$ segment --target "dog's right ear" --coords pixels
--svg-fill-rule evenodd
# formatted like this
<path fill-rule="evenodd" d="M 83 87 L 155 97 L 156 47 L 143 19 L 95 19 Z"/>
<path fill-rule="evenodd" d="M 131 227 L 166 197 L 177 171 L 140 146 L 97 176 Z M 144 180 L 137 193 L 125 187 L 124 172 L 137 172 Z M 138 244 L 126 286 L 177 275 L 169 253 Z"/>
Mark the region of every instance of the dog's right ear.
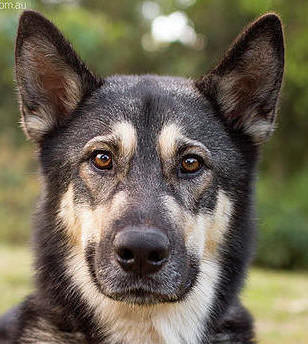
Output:
<path fill-rule="evenodd" d="M 43 136 L 56 126 L 68 118 L 80 102 L 85 97 L 99 87 L 101 83 L 87 68 L 74 51 L 69 43 L 52 23 L 39 14 L 33 11 L 25 11 L 20 18 L 16 44 L 15 56 L 16 66 L 16 77 L 19 96 L 23 127 L 26 135 L 35 141 L 40 142 Z"/>

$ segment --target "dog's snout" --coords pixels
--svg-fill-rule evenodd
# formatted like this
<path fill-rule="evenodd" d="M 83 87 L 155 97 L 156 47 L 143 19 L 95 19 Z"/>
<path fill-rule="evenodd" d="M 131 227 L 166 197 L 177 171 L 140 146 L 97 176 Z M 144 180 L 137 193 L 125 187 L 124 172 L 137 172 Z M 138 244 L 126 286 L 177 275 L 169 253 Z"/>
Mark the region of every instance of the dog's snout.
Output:
<path fill-rule="evenodd" d="M 170 243 L 168 237 L 159 230 L 154 228 L 135 227 L 133 228 L 125 229 L 121 231 L 115 236 L 114 243 L 114 251 L 117 262 L 118 262 L 124 271 L 128 272 L 133 272 L 139 274 L 150 274 L 159 271 L 168 260 L 170 248 Z"/>

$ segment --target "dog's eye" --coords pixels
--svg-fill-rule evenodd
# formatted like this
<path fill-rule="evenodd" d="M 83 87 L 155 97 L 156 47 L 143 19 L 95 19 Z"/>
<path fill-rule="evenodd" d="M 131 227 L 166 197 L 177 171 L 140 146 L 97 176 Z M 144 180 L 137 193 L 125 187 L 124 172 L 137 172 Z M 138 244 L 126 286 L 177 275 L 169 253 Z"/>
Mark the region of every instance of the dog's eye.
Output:
<path fill-rule="evenodd" d="M 101 151 L 97 151 L 92 155 L 91 160 L 92 162 L 95 167 L 101 170 L 105 170 L 106 169 L 110 170 L 112 167 L 112 154 L 109 152 Z"/>
<path fill-rule="evenodd" d="M 194 173 L 200 170 L 202 166 L 202 162 L 200 158 L 193 156 L 186 156 L 182 159 L 181 164 L 181 172 L 184 173 Z"/>

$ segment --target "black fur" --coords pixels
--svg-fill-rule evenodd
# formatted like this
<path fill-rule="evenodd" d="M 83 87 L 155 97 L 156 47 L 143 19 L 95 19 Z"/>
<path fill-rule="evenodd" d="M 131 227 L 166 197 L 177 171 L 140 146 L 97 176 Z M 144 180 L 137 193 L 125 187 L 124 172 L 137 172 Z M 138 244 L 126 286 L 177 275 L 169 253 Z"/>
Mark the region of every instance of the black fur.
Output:
<path fill-rule="evenodd" d="M 56 28 L 38 13 L 27 11 L 21 16 L 16 45 L 16 75 L 25 129 L 28 135 L 39 144 L 39 157 L 43 182 L 41 198 L 35 214 L 34 229 L 36 291 L 20 306 L 0 319 L 0 343 L 66 343 L 135 344 L 131 343 L 110 343 L 106 325 L 97 323 L 93 310 L 74 281 L 66 264 L 73 247 L 64 223 L 58 219 L 63 196 L 72 185 L 75 205 L 87 205 L 91 210 L 111 200 L 114 194 L 124 191 L 130 196 L 127 208 L 108 225 L 99 241 L 89 240 L 83 256 L 95 290 L 119 302 L 129 302 L 141 305 L 181 302 L 188 299 L 196 286 L 201 272 L 199 257 L 186 247 L 179 219 L 171 217 L 162 204 L 162 195 L 168 195 L 186 212 L 193 216 L 212 213 L 215 209 L 220 189 L 232 200 L 233 208 L 229 228 L 218 248 L 217 264 L 221 270 L 210 313 L 204 320 L 203 340 L 192 344 L 212 344 L 219 343 L 244 344 L 255 343 L 253 320 L 238 298 L 254 249 L 255 231 L 254 187 L 256 166 L 258 159 L 259 145 L 270 133 L 283 74 L 283 44 L 280 20 L 275 14 L 266 15 L 254 23 L 241 35 L 218 67 L 198 81 L 149 75 L 137 76 L 115 76 L 100 80 L 91 74 Z M 137 225 L 153 226 L 167 235 L 171 245 L 170 259 L 160 272 L 146 278 L 128 275 L 114 265 L 112 243 L 116 234 L 124 228 Z M 121 120 L 130 121 L 137 133 L 137 149 L 130 161 L 117 160 L 117 168 L 103 173 L 95 170 L 88 153 L 83 153 L 85 145 L 95 136 L 111 134 L 113 124 Z M 167 162 L 157 154 L 157 138 L 165 123 L 174 123 L 181 127 L 186 137 L 201 143 L 208 149 L 202 168 L 194 176 L 180 175 L 179 162 L 188 143 L 182 144 Z M 47 53 L 45 69 L 38 71 L 35 58 L 41 59 L 47 42 L 52 55 Z M 264 46 L 262 61 L 266 66 L 265 74 L 253 63 Z M 81 91 L 74 94 L 77 98 L 70 104 L 68 85 L 73 85 Z M 120 156 L 119 148 L 114 141 L 110 150 Z M 36 77 L 42 81 L 41 88 L 32 83 Z M 66 73 L 59 75 L 50 67 L 59 68 Z M 116 183 L 117 173 L 122 173 L 121 182 Z M 60 82 L 60 89 L 55 82 Z"/>

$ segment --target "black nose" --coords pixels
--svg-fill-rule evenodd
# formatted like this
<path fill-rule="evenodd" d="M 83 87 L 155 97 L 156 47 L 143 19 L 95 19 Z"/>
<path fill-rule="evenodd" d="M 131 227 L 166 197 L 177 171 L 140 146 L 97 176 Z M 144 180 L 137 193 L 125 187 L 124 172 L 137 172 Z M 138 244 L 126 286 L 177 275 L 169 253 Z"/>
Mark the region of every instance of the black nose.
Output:
<path fill-rule="evenodd" d="M 134 272 L 140 274 L 150 274 L 156 272 L 161 269 L 163 265 L 167 262 L 169 255 L 169 251 L 170 245 L 169 240 L 165 234 L 155 228 L 133 227 L 134 228 L 124 229 L 115 236 L 114 243 L 114 250 L 116 259 L 123 269 L 128 272 Z"/>

